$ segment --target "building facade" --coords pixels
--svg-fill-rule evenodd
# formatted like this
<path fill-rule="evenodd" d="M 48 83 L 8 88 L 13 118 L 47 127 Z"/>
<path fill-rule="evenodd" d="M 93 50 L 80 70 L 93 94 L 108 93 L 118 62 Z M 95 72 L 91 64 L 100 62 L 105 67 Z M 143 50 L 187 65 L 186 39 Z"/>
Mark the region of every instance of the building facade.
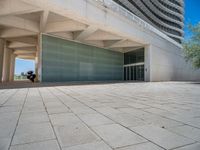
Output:
<path fill-rule="evenodd" d="M 125 0 L 115 0 L 115 1 L 128 10 L 144 20 L 158 29 L 179 43 L 183 40 L 184 30 L 183 32 L 184 24 L 184 0 Z"/>
<path fill-rule="evenodd" d="M 0 63 L 0 78 L 2 82 L 13 81 L 15 62 L 15 58 L 30 59 L 35 60 L 36 65 L 35 70 L 38 80 L 42 82 L 90 81 L 117 81 L 128 80 L 151 81 L 165 81 L 200 80 L 200 71 L 192 68 L 190 64 L 185 62 L 182 50 L 181 42 L 183 37 L 183 22 L 184 4 L 182 0 L 169 0 L 168 2 L 161 0 L 135 0 L 137 1 L 129 0 L 125 1 L 121 0 L 56 0 L 58 1 L 50 0 L 2 0 L 0 3 Z"/>

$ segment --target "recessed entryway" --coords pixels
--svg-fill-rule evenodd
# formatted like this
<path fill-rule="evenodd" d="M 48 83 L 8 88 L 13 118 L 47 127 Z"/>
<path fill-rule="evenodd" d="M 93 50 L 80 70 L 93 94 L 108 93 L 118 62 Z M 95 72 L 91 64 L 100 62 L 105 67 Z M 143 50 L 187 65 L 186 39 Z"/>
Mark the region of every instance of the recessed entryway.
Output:
<path fill-rule="evenodd" d="M 144 59 L 144 48 L 141 48 L 139 49 L 125 53 L 124 54 L 124 80 L 142 81 L 144 81 L 144 77 L 145 75 L 144 70 L 145 66 Z"/>

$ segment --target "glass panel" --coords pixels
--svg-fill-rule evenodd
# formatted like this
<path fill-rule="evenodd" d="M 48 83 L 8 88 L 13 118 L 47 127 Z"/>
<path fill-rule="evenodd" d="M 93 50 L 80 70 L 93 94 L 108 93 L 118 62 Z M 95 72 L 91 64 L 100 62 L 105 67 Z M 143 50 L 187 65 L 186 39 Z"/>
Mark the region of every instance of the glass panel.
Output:
<path fill-rule="evenodd" d="M 144 65 L 138 65 L 140 66 L 136 66 L 136 80 L 143 81 L 144 81 Z"/>
<path fill-rule="evenodd" d="M 134 80 L 137 80 L 137 70 L 135 65 L 134 68 Z"/>
<path fill-rule="evenodd" d="M 126 67 L 124 67 L 124 80 L 127 80 L 126 75 Z"/>
<path fill-rule="evenodd" d="M 135 63 L 144 62 L 144 48 L 140 49 L 134 51 L 128 52 L 124 54 L 124 64 L 131 64 Z"/>
<path fill-rule="evenodd" d="M 134 80 L 134 68 L 135 67 L 131 66 L 131 80 Z"/>
<path fill-rule="evenodd" d="M 140 72 L 139 67 L 141 66 L 136 66 L 136 80 L 139 80 L 140 76 Z"/>
<path fill-rule="evenodd" d="M 142 65 L 141 68 L 141 80 L 144 81 L 144 65 Z"/>
<path fill-rule="evenodd" d="M 129 67 L 127 67 L 127 80 L 129 80 Z"/>

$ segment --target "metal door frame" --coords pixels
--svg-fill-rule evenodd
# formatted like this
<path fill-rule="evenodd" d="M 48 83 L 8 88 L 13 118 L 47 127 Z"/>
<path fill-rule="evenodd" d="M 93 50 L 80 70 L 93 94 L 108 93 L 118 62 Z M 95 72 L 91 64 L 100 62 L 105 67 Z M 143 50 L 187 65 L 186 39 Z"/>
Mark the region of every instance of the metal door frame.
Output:
<path fill-rule="evenodd" d="M 124 73 L 125 77 L 124 75 L 124 80 L 129 81 L 137 81 L 137 68 L 136 71 L 136 78 L 135 75 L 135 69 L 134 68 L 138 66 L 142 67 L 141 66 L 143 65 L 144 66 L 146 65 L 145 64 L 143 61 L 142 63 L 138 63 L 128 64 L 123 66 L 125 72 L 126 70 L 126 73 Z M 142 79 L 142 73 L 140 73 L 139 81 L 140 80 Z M 145 77 L 145 67 L 144 68 L 144 75 L 143 80 Z M 133 73 L 132 70 L 132 66 L 133 68 Z M 130 77 L 133 75 L 133 78 Z"/>

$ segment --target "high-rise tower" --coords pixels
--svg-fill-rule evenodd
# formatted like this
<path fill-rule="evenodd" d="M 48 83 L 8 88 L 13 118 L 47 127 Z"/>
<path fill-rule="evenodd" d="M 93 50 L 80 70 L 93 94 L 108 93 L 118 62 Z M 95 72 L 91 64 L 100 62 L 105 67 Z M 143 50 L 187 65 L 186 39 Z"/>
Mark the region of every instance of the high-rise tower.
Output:
<path fill-rule="evenodd" d="M 184 33 L 183 29 L 184 25 L 184 0 L 114 0 L 118 3 L 136 15 L 149 23 L 160 30 L 173 39 L 180 43 L 182 41 Z"/>

